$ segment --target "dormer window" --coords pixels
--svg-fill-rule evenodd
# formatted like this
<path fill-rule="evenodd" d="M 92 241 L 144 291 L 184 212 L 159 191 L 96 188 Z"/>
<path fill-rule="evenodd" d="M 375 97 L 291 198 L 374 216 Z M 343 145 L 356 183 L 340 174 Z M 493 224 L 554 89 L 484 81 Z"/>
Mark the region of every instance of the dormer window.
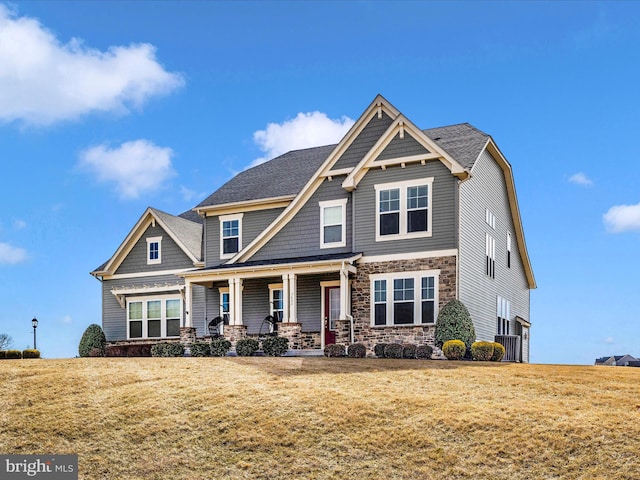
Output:
<path fill-rule="evenodd" d="M 219 217 L 220 221 L 220 258 L 231 258 L 242 249 L 242 214 L 237 215 L 227 215 Z"/>
<path fill-rule="evenodd" d="M 161 245 L 162 237 L 151 237 L 146 239 L 147 243 L 147 265 L 160 264 L 161 262 Z"/>

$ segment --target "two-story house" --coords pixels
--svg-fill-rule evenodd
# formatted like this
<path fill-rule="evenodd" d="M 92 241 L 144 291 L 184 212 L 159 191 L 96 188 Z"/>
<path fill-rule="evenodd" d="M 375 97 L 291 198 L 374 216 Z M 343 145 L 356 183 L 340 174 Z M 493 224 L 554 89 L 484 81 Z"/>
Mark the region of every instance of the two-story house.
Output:
<path fill-rule="evenodd" d="M 362 342 L 371 350 L 377 342 L 432 344 L 439 309 L 453 298 L 461 300 L 471 313 L 478 339 L 504 342 L 512 359 L 529 361 L 530 291 L 536 286 L 525 242 L 511 167 L 490 136 L 467 124 L 421 130 L 385 99 L 378 95 L 338 144 L 292 151 L 238 174 L 190 211 L 177 217 L 148 208 L 112 257 L 91 274 L 102 280 L 103 328 L 109 342 L 151 341 L 183 336 L 187 341 L 208 335 L 208 322 L 224 313 L 228 321 L 222 333 L 232 340 L 267 332 L 264 319 L 270 315 L 278 319 L 278 334 L 289 338 L 291 350 L 322 349 L 326 344 Z"/>

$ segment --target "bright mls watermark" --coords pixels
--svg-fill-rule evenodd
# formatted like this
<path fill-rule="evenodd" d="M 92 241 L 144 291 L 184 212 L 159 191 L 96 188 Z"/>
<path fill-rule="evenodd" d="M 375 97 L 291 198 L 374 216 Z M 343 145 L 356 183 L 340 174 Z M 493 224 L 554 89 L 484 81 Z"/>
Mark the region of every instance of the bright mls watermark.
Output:
<path fill-rule="evenodd" d="M 0 479 L 14 480 L 25 479 L 70 480 L 78 480 L 78 455 L 0 455 Z"/>

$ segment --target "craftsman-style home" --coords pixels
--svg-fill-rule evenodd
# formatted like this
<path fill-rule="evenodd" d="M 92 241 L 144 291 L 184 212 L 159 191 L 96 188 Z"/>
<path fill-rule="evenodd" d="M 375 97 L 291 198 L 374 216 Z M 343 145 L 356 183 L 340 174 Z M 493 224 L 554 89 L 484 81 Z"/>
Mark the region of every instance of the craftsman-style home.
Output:
<path fill-rule="evenodd" d="M 291 351 L 321 350 L 326 344 L 361 342 L 371 350 L 379 342 L 432 344 L 439 309 L 452 299 L 460 299 L 471 312 L 478 340 L 499 341 L 507 347 L 508 359 L 527 362 L 529 358 L 530 290 L 536 287 L 524 236 L 511 166 L 490 136 L 467 123 L 421 130 L 381 96 L 377 96 L 338 144 L 292 151 L 238 174 L 190 211 L 176 217 L 149 207 L 111 258 L 91 274 L 102 280 L 103 326 L 108 342 L 146 342 L 181 338 L 185 342 L 211 335 L 211 326 L 233 342 L 243 337 L 264 335 L 276 327 L 278 334 L 288 338 Z"/>

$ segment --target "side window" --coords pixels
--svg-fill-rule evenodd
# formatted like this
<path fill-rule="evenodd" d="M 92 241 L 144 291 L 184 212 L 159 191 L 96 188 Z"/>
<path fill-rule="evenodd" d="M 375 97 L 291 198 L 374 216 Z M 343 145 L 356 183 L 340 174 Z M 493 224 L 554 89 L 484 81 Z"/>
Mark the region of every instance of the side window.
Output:
<path fill-rule="evenodd" d="M 511 254 L 512 240 L 511 235 L 508 231 L 507 234 L 507 241 L 506 239 L 507 247 L 507 268 L 511 268 Z"/>
<path fill-rule="evenodd" d="M 242 215 L 229 215 L 220 217 L 220 258 L 231 258 L 242 249 Z"/>
<path fill-rule="evenodd" d="M 161 262 L 161 245 L 162 237 L 150 237 L 146 239 L 147 245 L 147 265 L 160 264 Z"/>
<path fill-rule="evenodd" d="M 320 248 L 333 248 L 346 246 L 346 210 L 347 198 L 338 200 L 319 202 L 320 210 Z"/>
<path fill-rule="evenodd" d="M 489 277 L 495 279 L 495 240 L 492 236 L 487 233 L 486 236 L 485 257 L 485 274 Z"/>

